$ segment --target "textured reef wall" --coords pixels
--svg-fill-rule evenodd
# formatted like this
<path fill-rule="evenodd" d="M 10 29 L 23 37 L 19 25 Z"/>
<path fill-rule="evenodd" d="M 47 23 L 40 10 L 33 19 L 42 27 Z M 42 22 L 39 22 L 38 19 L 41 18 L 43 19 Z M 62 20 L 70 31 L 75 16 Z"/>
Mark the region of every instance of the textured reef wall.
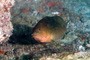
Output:
<path fill-rule="evenodd" d="M 11 18 L 10 9 L 14 4 L 14 0 L 0 0 L 0 42 L 4 40 L 8 40 L 8 39 L 12 34 L 13 27 L 11 22 L 10 19 Z"/>
<path fill-rule="evenodd" d="M 8 41 L 4 43 L 6 44 L 0 44 L 0 60 L 40 60 L 75 60 L 90 60 L 90 2 L 89 4 L 88 0 L 15 0 L 15 6 L 14 4 L 14 0 L 0 0 L 0 41 L 6 41 L 6 38 Z M 38 22 L 41 19 L 46 16 L 53 16 L 56 15 L 61 16 L 67 23 L 68 21 L 67 27 L 67 31 L 63 39 L 57 40 L 57 41 L 44 44 L 41 44 L 37 42 L 33 39 L 31 35 L 32 29 Z M 10 7 L 11 9 L 11 16 L 10 13 Z M 79 51 L 85 51 L 83 52 L 77 52 Z M 12 35 L 12 31 L 13 29 L 13 33 Z M 11 21 L 10 19 L 11 17 Z M 13 23 L 13 27 L 12 25 Z M 9 41 L 8 39 L 9 37 Z M 79 54 L 81 55 L 78 55 Z"/>

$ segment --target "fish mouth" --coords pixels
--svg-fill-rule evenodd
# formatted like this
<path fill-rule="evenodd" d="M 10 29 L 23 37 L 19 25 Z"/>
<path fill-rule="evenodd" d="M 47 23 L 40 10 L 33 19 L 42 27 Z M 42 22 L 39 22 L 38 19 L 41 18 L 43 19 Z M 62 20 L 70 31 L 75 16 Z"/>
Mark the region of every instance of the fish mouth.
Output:
<path fill-rule="evenodd" d="M 44 43 L 46 42 L 46 43 L 51 41 L 52 40 L 48 40 L 48 38 L 40 34 L 32 34 L 32 36 L 36 41 Z"/>
<path fill-rule="evenodd" d="M 36 36 L 36 34 L 31 34 L 32 36 Z"/>
<path fill-rule="evenodd" d="M 47 38 L 42 35 L 38 34 L 32 34 L 32 36 L 36 41 L 44 43 L 45 42 L 47 42 Z"/>
<path fill-rule="evenodd" d="M 40 42 L 42 39 L 40 38 L 44 38 L 40 35 L 36 34 L 32 34 L 32 36 L 35 40 Z"/>

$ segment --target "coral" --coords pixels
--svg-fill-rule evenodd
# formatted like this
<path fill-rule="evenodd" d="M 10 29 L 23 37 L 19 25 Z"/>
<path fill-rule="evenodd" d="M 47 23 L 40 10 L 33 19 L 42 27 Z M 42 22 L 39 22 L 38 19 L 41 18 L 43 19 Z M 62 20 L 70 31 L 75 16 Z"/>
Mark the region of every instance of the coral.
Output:
<path fill-rule="evenodd" d="M 0 42 L 9 38 L 12 34 L 13 27 L 11 22 L 10 19 L 11 18 L 10 9 L 14 4 L 14 0 L 0 0 Z"/>

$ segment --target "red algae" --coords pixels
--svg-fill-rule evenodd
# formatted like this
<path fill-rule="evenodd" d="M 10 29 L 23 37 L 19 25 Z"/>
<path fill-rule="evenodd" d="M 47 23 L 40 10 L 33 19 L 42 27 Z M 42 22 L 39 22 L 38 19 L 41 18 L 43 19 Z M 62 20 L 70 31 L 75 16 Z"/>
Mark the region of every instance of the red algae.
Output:
<path fill-rule="evenodd" d="M 63 13 L 60 13 L 60 16 L 63 16 Z"/>
<path fill-rule="evenodd" d="M 86 39 L 85 35 L 83 38 L 82 36 L 82 40 Z"/>
<path fill-rule="evenodd" d="M 5 54 L 5 51 L 0 51 L 0 54 Z"/>
<path fill-rule="evenodd" d="M 47 1 L 46 1 L 41 4 L 43 5 L 47 4 Z"/>
<path fill-rule="evenodd" d="M 26 13 L 30 11 L 29 9 L 23 9 L 22 13 Z"/>
<path fill-rule="evenodd" d="M 63 3 L 59 2 L 60 5 L 63 5 Z"/>
<path fill-rule="evenodd" d="M 36 11 L 41 12 L 45 12 L 45 7 L 42 6 Z"/>
<path fill-rule="evenodd" d="M 53 2 L 49 2 L 47 5 L 50 7 L 52 7 L 56 5 L 58 3 Z"/>

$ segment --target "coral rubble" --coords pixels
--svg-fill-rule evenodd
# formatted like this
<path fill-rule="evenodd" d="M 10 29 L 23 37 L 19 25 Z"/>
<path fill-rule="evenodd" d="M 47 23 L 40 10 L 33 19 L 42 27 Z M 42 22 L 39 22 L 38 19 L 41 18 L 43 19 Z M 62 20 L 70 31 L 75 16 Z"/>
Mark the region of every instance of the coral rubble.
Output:
<path fill-rule="evenodd" d="M 90 60 L 90 53 L 86 52 L 79 52 L 73 53 L 63 52 L 65 53 L 56 54 L 52 54 L 52 56 L 44 57 L 40 58 L 40 60 Z"/>

